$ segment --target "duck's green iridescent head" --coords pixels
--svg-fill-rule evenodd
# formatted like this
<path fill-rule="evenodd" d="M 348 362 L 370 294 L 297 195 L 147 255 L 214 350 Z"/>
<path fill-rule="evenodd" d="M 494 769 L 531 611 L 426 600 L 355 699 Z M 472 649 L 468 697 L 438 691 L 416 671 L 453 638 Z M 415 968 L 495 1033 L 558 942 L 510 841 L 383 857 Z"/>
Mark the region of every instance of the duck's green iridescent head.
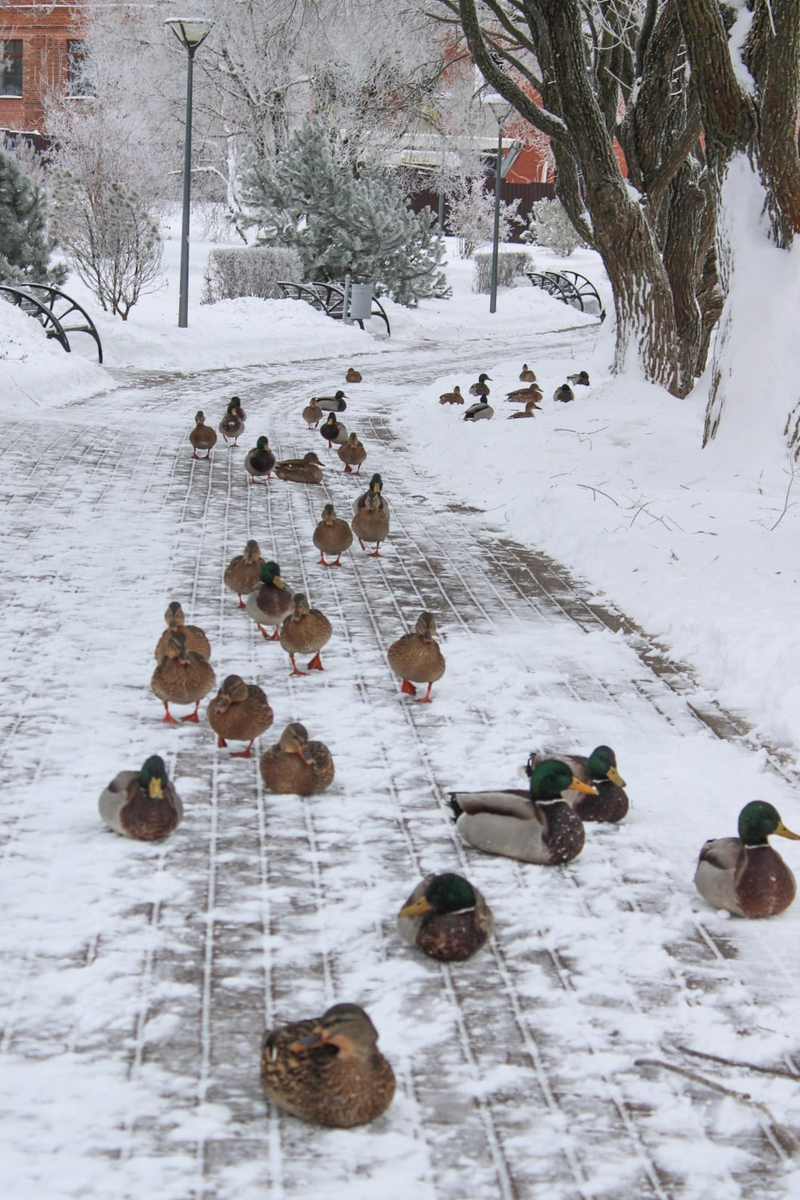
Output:
<path fill-rule="evenodd" d="M 482 384 L 488 381 L 492 381 L 490 377 L 485 373 L 481 373 L 479 376 L 478 382 Z"/>
<path fill-rule="evenodd" d="M 596 789 L 577 780 L 566 763 L 551 759 L 542 762 L 534 768 L 530 776 L 530 796 L 533 801 L 540 802 L 554 801 L 560 799 L 566 790 L 577 790 L 588 794 L 597 795 Z"/>
<path fill-rule="evenodd" d="M 280 577 L 280 567 L 275 561 L 267 561 L 261 568 L 259 577 L 262 583 L 267 584 L 272 584 L 280 588 L 285 586 Z"/>
<path fill-rule="evenodd" d="M 800 840 L 800 835 L 793 833 L 784 826 L 777 810 L 768 802 L 754 801 L 747 804 L 740 812 L 738 822 L 739 836 L 744 845 L 752 847 L 765 844 L 770 835 L 778 835 L 794 840 Z"/>
<path fill-rule="evenodd" d="M 336 391 L 335 396 L 335 400 L 340 400 L 346 398 L 345 394 L 341 389 Z"/>
<path fill-rule="evenodd" d="M 164 761 L 160 756 L 155 755 L 148 758 L 144 764 L 138 776 L 138 781 L 140 785 L 152 799 L 161 799 L 163 795 L 163 789 L 168 785 L 168 778 Z"/>
<path fill-rule="evenodd" d="M 371 477 L 369 484 L 369 491 L 380 492 L 382 488 L 382 477 L 377 473 Z"/>
<path fill-rule="evenodd" d="M 256 447 L 259 451 L 269 447 L 268 439 L 266 436 L 262 436 L 257 439 Z"/>
<path fill-rule="evenodd" d="M 400 917 L 412 917 L 424 915 L 431 912 L 450 913 L 465 911 L 475 908 L 478 899 L 470 882 L 457 874 L 445 873 L 433 877 L 420 898 L 415 902 L 404 907 L 399 914 Z"/>
<path fill-rule="evenodd" d="M 618 773 L 615 752 L 609 746 L 601 745 L 596 748 L 589 757 L 587 763 L 589 773 L 591 780 L 602 780 L 606 779 L 620 787 L 625 787 L 625 782 Z"/>

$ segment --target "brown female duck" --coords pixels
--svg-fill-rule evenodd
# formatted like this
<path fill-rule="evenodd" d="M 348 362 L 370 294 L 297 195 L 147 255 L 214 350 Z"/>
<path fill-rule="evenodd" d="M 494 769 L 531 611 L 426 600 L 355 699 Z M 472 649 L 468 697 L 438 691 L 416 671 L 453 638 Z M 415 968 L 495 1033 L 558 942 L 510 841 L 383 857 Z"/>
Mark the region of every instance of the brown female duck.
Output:
<path fill-rule="evenodd" d="M 320 610 L 310 608 L 306 597 L 302 594 L 294 594 L 293 599 L 293 610 L 285 619 L 280 630 L 280 645 L 289 654 L 292 668 L 290 675 L 304 675 L 310 670 L 323 670 L 320 653 L 331 637 L 332 627 L 330 622 Z M 308 663 L 306 672 L 299 670 L 294 660 L 297 654 L 312 654 L 313 658 Z"/>
<path fill-rule="evenodd" d="M 276 464 L 275 469 L 276 476 L 281 480 L 300 483 L 317 484 L 322 482 L 322 464 L 315 452 L 308 452 L 301 458 L 294 458 L 281 461 Z"/>
<path fill-rule="evenodd" d="M 340 459 L 344 464 L 344 473 L 352 473 L 353 466 L 357 468 L 354 474 L 360 474 L 360 467 L 367 457 L 367 452 L 355 433 L 351 432 L 346 443 L 340 446 L 337 452 Z"/>
<path fill-rule="evenodd" d="M 785 827 L 777 811 L 770 803 L 755 801 L 746 805 L 739 814 L 738 827 L 739 837 L 709 839 L 702 847 L 695 876 L 695 887 L 710 904 L 738 916 L 749 918 L 762 918 L 776 915 L 786 910 L 792 903 L 796 894 L 796 882 L 793 874 L 781 857 L 768 843 L 769 836 L 776 835 L 799 841 L 800 837 Z"/>
<path fill-rule="evenodd" d="M 441 394 L 439 398 L 439 403 L 443 405 L 446 404 L 464 404 L 464 398 L 461 392 L 459 385 L 455 385 L 452 392 Z"/>
<path fill-rule="evenodd" d="M 430 703 L 432 683 L 440 680 L 445 671 L 445 659 L 434 637 L 437 628 L 434 616 L 429 612 L 422 612 L 416 622 L 415 632 L 404 635 L 389 647 L 388 659 L 390 667 L 402 680 L 401 692 L 416 696 L 415 682 L 428 684 L 426 694 L 418 703 Z"/>
<path fill-rule="evenodd" d="M 245 606 L 249 615 L 255 620 L 264 638 L 270 638 L 263 626 L 274 626 L 273 640 L 278 640 L 280 624 L 293 608 L 292 592 L 287 588 L 280 576 L 280 566 L 271 560 L 262 566 L 259 575 L 260 583 L 247 598 Z"/>
<path fill-rule="evenodd" d="M 334 764 L 329 750 L 322 742 L 308 740 L 307 728 L 297 722 L 292 722 L 285 728 L 278 743 L 274 745 L 263 754 L 260 761 L 260 771 L 265 786 L 274 793 L 285 794 L 311 795 L 327 790 L 334 778 Z"/>
<path fill-rule="evenodd" d="M 215 673 L 207 661 L 199 654 L 187 649 L 186 638 L 182 632 L 176 631 L 169 636 L 165 655 L 154 671 L 151 681 L 151 688 L 157 698 L 163 702 L 165 710 L 164 722 L 178 724 L 169 711 L 169 704 L 195 704 L 194 712 L 183 717 L 184 721 L 199 722 L 198 710 L 200 701 L 212 690 L 216 683 Z"/>
<path fill-rule="evenodd" d="M 528 363 L 524 363 L 519 376 L 520 381 L 526 383 L 536 383 L 536 375 L 534 371 L 528 367 Z"/>
<path fill-rule="evenodd" d="M 534 400 L 530 400 L 526 404 L 524 411 L 511 414 L 508 419 L 534 418 L 536 412 L 541 410 L 540 406 Z"/>
<path fill-rule="evenodd" d="M 233 753 L 232 757 L 250 757 L 255 739 L 268 730 L 273 723 L 274 715 L 264 691 L 255 684 L 247 684 L 237 675 L 230 675 L 224 681 L 216 697 L 208 706 L 207 715 L 210 726 L 217 734 L 217 745 L 221 748 L 227 746 L 227 740 L 244 741 L 250 743 L 244 751 Z"/>
<path fill-rule="evenodd" d="M 625 791 L 625 780 L 620 776 L 614 751 L 608 746 L 602 745 L 595 748 L 588 757 L 575 754 L 562 754 L 546 751 L 532 753 L 529 757 L 526 770 L 529 775 L 538 764 L 546 760 L 555 760 L 563 762 L 568 766 L 575 778 L 593 787 L 596 794 L 568 791 L 565 795 L 566 801 L 582 821 L 597 821 L 617 824 L 628 814 L 629 800 Z"/>
<path fill-rule="evenodd" d="M 263 1039 L 261 1062 L 261 1083 L 267 1098 L 288 1112 L 305 1120 L 336 1128 L 348 1128 L 372 1122 L 389 1107 L 394 1096 L 395 1080 L 391 1066 L 377 1048 L 378 1034 L 366 1013 L 359 1005 L 344 1003 L 331 1007 L 319 1018 L 296 1021 L 268 1032 Z"/>
<path fill-rule="evenodd" d="M 307 422 L 308 428 L 316 428 L 323 417 L 324 413 L 322 409 L 318 404 L 315 398 L 312 398 L 309 404 L 303 410 L 302 415 L 303 419 Z"/>
<path fill-rule="evenodd" d="M 139 771 L 120 771 L 102 793 L 99 800 L 99 813 L 106 825 L 116 832 L 138 840 L 151 841 L 166 837 L 174 831 L 183 818 L 182 803 L 167 775 L 165 764 L 160 756 L 150 756 Z"/>
<path fill-rule="evenodd" d="M 324 506 L 321 519 L 314 530 L 313 539 L 314 544 L 320 551 L 320 558 L 317 565 L 330 566 L 341 566 L 340 559 L 341 553 L 346 552 L 352 544 L 353 538 L 353 533 L 347 522 L 337 517 L 333 503 L 329 503 Z M 334 562 L 328 563 L 325 558 L 325 553 L 337 556 Z"/>
<path fill-rule="evenodd" d="M 157 662 L 161 662 L 166 652 L 170 635 L 175 632 L 180 632 L 185 636 L 187 650 L 196 652 L 206 659 L 210 659 L 211 649 L 209 641 L 203 630 L 199 627 L 185 624 L 185 617 L 182 607 L 179 602 L 171 602 L 166 609 L 164 616 L 167 627 L 161 635 L 155 649 L 154 656 Z"/>
<path fill-rule="evenodd" d="M 240 609 L 246 607 L 242 596 L 250 593 L 259 585 L 261 568 L 264 564 L 257 541 L 250 539 L 246 544 L 243 554 L 235 556 L 225 569 L 223 577 L 226 586 L 238 595 Z"/>
<path fill-rule="evenodd" d="M 189 432 L 189 440 L 193 447 L 192 459 L 199 459 L 198 450 L 206 450 L 206 454 L 201 457 L 210 458 L 210 451 L 216 443 L 217 435 L 215 431 L 205 424 L 205 414 L 199 410 L 195 415 L 195 428 Z"/>
<path fill-rule="evenodd" d="M 461 876 L 449 873 L 428 875 L 413 891 L 398 915 L 398 931 L 403 939 L 439 961 L 464 961 L 472 957 L 486 942 L 494 929 L 494 917 L 479 890 Z"/>
<path fill-rule="evenodd" d="M 357 369 L 352 367 L 348 369 L 345 377 L 346 383 L 353 383 L 353 384 L 362 382 L 363 376 Z"/>

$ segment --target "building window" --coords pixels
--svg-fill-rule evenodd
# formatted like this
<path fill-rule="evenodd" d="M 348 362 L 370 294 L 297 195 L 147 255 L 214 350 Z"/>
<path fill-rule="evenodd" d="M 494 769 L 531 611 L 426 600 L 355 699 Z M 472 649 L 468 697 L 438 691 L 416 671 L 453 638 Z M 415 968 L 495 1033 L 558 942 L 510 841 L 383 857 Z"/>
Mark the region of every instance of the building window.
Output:
<path fill-rule="evenodd" d="M 85 42 L 81 40 L 69 40 L 68 45 L 68 67 L 67 92 L 70 97 L 82 97 L 94 95 L 95 91 L 91 59 Z"/>
<path fill-rule="evenodd" d="M 0 96 L 22 96 L 23 74 L 23 40 L 6 40 L 0 42 Z"/>

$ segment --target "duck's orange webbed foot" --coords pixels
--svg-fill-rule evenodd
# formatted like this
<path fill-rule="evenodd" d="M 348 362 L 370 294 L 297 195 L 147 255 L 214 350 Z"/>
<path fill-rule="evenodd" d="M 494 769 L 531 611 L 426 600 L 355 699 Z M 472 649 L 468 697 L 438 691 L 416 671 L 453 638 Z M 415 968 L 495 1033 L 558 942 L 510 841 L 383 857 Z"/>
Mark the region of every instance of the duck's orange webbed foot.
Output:
<path fill-rule="evenodd" d="M 402 682 L 401 693 L 408 694 L 414 696 L 416 695 L 416 688 L 413 683 L 405 679 Z"/>
<path fill-rule="evenodd" d="M 324 670 L 321 661 L 320 652 L 318 652 L 307 665 L 307 670 Z"/>

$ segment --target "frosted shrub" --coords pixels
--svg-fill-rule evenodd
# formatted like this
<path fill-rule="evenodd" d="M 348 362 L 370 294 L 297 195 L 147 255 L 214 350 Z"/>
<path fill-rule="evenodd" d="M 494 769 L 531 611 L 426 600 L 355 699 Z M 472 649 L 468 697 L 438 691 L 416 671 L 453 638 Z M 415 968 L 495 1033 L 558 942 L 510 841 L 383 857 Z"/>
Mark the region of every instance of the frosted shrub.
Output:
<path fill-rule="evenodd" d="M 523 241 L 546 248 L 563 257 L 571 255 L 574 250 L 585 243 L 573 226 L 561 202 L 556 199 L 544 199 L 533 204 L 528 221 L 528 229 L 521 235 Z"/>
<path fill-rule="evenodd" d="M 205 286 L 202 303 L 210 303 L 245 296 L 251 296 L 265 299 L 280 298 L 282 294 L 277 285 L 279 280 L 301 283 L 304 277 L 302 262 L 296 250 L 290 248 L 264 247 L 215 248 L 210 252 L 205 279 Z"/>
<path fill-rule="evenodd" d="M 498 258 L 498 286 L 511 286 L 515 278 L 530 268 L 530 255 L 525 251 L 504 249 L 499 251 Z M 480 293 L 489 293 L 491 289 L 491 269 L 492 255 L 490 251 L 479 251 L 474 256 L 473 291 Z"/>
<path fill-rule="evenodd" d="M 474 179 L 469 181 L 465 191 L 450 203 L 449 228 L 458 239 L 460 258 L 471 258 L 480 244 L 491 241 L 493 236 L 495 193 L 486 189 L 482 181 Z M 500 207 L 499 240 L 504 243 L 509 240 L 513 221 L 518 218 L 519 198 L 510 203 L 501 200 Z"/>

